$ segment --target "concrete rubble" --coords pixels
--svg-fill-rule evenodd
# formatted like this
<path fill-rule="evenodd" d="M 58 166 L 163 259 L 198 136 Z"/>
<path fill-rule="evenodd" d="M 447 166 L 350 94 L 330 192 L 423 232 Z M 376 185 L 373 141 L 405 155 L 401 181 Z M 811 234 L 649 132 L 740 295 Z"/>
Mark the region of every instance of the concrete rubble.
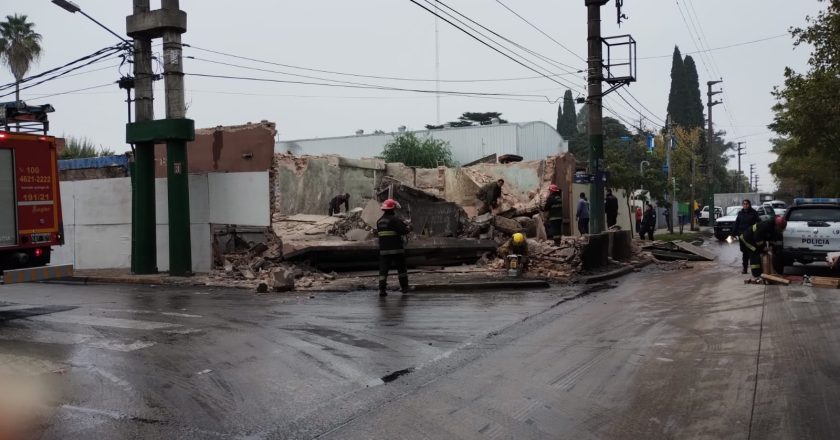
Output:
<path fill-rule="evenodd" d="M 217 268 L 209 277 L 210 283 L 248 287 L 264 293 L 321 288 L 343 277 L 331 270 L 360 270 L 349 262 L 335 261 L 336 255 L 343 253 L 349 261 L 362 255 L 375 268 L 376 256 L 375 225 L 381 214 L 379 203 L 389 196 L 397 199 L 402 205 L 397 214 L 412 221 L 413 233 L 408 237 L 407 255 L 410 267 L 437 267 L 458 265 L 460 273 L 483 273 L 492 277 L 505 277 L 504 255 L 497 255 L 497 248 L 519 231 L 528 237 L 530 264 L 526 277 L 563 282 L 590 268 L 585 252 L 591 237 L 564 237 L 556 242 L 547 240 L 541 208 L 549 184 L 557 179 L 557 162 L 566 167 L 575 160 L 569 155 L 537 162 L 525 162 L 504 165 L 481 163 L 461 168 L 414 169 L 400 164 L 386 164 L 376 161 L 349 161 L 331 156 L 322 158 L 276 155 L 273 171 L 272 227 L 264 242 L 257 243 L 246 252 L 228 253 L 217 258 Z M 340 185 L 366 189 L 368 196 L 355 196 L 351 189 L 351 210 L 334 216 L 314 214 L 325 210 L 329 195 L 340 189 L 319 190 L 310 183 L 325 176 L 340 179 Z M 500 206 L 492 213 L 476 216 L 475 193 L 480 186 L 500 178 L 506 179 Z M 603 263 L 617 263 L 607 258 L 606 237 L 593 237 L 603 249 Z M 307 196 L 298 199 L 287 185 L 305 189 Z M 358 279 L 343 283 L 360 286 L 368 282 L 356 275 Z M 632 256 L 645 254 L 633 241 Z M 374 180 L 360 185 L 359 180 L 371 175 Z M 318 255 L 333 257 L 329 263 L 318 259 Z M 563 194 L 571 196 L 567 186 Z"/>

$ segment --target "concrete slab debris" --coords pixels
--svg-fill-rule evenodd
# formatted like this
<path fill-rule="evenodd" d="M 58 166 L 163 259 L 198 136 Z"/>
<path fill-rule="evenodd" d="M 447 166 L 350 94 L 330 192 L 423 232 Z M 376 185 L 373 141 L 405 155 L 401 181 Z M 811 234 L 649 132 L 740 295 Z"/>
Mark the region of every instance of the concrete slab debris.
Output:
<path fill-rule="evenodd" d="M 369 200 L 365 205 L 361 214 L 361 217 L 366 224 L 371 228 L 375 228 L 377 222 L 382 215 L 381 207 L 380 203 L 374 200 Z"/>
<path fill-rule="evenodd" d="M 370 231 L 362 229 L 352 229 L 345 234 L 348 240 L 357 242 L 362 241 L 367 241 L 373 239 L 373 233 Z"/>
<path fill-rule="evenodd" d="M 694 245 L 684 241 L 675 241 L 674 244 L 680 249 L 687 252 L 703 257 L 707 260 L 712 261 L 716 259 L 717 257 L 713 252 L 706 250 Z"/>

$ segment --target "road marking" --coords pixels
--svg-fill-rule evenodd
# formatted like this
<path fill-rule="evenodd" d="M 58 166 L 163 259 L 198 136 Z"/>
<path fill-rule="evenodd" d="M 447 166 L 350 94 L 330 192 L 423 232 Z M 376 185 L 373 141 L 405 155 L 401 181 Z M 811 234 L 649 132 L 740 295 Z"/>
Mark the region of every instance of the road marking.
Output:
<path fill-rule="evenodd" d="M 153 330 L 183 327 L 179 324 L 151 321 L 133 320 L 125 319 L 100 317 L 77 315 L 52 314 L 54 315 L 43 315 L 27 318 L 28 320 L 45 322 L 107 327 L 142 330 Z"/>

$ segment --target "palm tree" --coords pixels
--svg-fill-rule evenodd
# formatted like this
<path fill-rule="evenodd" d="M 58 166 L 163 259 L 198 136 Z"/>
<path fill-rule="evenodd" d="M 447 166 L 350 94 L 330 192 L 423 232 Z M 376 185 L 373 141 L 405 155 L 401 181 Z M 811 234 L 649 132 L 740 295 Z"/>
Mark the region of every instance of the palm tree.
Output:
<path fill-rule="evenodd" d="M 15 101 L 19 103 L 19 88 L 20 82 L 28 71 L 31 64 L 39 58 L 41 53 L 41 43 L 42 36 L 34 31 L 34 23 L 28 22 L 26 15 L 6 15 L 6 22 L 0 22 L 0 60 L 9 67 L 16 81 L 15 92 Z"/>

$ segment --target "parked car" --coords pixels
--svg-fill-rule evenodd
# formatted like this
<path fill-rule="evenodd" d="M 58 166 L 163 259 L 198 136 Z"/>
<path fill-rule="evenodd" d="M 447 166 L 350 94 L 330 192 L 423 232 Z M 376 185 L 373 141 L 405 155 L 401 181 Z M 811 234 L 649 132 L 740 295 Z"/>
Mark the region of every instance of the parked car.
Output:
<path fill-rule="evenodd" d="M 725 213 L 723 216 L 716 218 L 716 222 L 714 228 L 714 235 L 718 240 L 722 241 L 731 235 L 733 235 L 734 230 L 733 230 L 735 221 L 738 213 L 742 208 L 739 206 L 731 206 L 726 208 Z"/>
<path fill-rule="evenodd" d="M 702 208 L 700 215 L 699 224 L 702 226 L 707 226 L 709 223 L 709 206 L 707 205 Z M 715 219 L 721 217 L 722 211 L 721 207 L 715 206 Z"/>
<path fill-rule="evenodd" d="M 840 251 L 840 199 L 837 199 L 837 204 L 820 203 L 816 204 L 798 204 L 787 209 L 785 217 L 787 221 L 787 228 L 783 235 L 783 243 L 781 247 L 774 248 L 773 259 L 774 270 L 779 273 L 783 273 L 785 267 L 790 266 L 797 262 L 805 264 L 821 261 L 825 261 L 828 253 Z"/>
<path fill-rule="evenodd" d="M 778 200 L 771 201 L 763 202 L 762 207 L 768 207 L 773 208 L 775 215 L 785 216 L 787 209 L 787 205 L 785 202 Z"/>

